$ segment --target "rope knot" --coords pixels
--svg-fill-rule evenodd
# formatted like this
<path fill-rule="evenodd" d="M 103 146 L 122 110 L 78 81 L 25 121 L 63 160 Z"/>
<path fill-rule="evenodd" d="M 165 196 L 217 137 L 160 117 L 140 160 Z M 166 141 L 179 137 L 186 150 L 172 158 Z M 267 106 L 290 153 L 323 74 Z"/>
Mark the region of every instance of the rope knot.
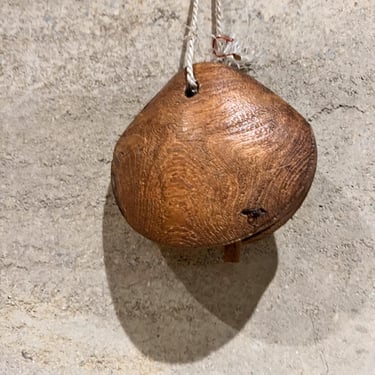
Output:
<path fill-rule="evenodd" d="M 223 60 L 230 57 L 237 61 L 241 61 L 241 57 L 239 53 L 240 49 L 238 41 L 231 37 L 224 35 L 213 36 L 212 43 L 212 51 L 216 58 Z"/>

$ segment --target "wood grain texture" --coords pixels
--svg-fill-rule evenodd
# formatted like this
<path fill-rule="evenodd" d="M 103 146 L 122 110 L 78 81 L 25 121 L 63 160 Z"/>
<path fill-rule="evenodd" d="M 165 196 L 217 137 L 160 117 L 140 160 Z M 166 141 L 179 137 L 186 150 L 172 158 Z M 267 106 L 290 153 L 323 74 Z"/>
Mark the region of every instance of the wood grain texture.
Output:
<path fill-rule="evenodd" d="M 193 67 L 200 86 L 198 94 L 189 98 L 185 96 L 185 79 L 183 70 L 176 74 L 139 114 L 121 136 L 115 148 L 112 164 L 112 185 L 117 202 L 124 217 L 135 230 L 152 240 L 165 246 L 180 247 L 205 247 L 225 245 L 244 239 L 248 241 L 275 230 L 289 219 L 302 203 L 311 185 L 315 173 L 317 153 L 314 137 L 310 127 L 303 117 L 278 96 L 252 78 L 222 64 L 200 63 Z"/>

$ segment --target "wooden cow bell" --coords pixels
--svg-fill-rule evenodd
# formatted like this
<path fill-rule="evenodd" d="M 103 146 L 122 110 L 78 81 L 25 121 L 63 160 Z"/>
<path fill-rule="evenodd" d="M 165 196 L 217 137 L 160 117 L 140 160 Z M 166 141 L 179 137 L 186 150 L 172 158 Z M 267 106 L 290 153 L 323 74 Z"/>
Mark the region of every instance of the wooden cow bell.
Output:
<path fill-rule="evenodd" d="M 287 221 L 301 205 L 311 185 L 316 167 L 317 153 L 314 137 L 310 126 L 300 114 L 278 96 L 251 77 L 223 64 L 206 62 L 194 65 L 195 76 L 199 84 L 199 93 L 189 98 L 185 92 L 186 81 L 184 71 L 178 72 L 146 106 L 123 133 L 115 147 L 112 164 L 112 185 L 118 206 L 129 224 L 142 235 L 164 246 L 182 248 L 211 247 L 226 245 L 231 249 L 237 248 L 233 244 L 245 239 L 252 240 L 266 233 L 271 233 Z"/>

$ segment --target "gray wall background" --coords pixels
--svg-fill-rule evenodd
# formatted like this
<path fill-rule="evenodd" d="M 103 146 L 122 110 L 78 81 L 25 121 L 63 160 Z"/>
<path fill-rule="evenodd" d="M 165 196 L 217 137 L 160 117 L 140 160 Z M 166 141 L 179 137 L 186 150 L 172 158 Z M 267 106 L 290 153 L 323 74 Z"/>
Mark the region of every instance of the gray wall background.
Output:
<path fill-rule="evenodd" d="M 178 69 L 189 3 L 181 0 L 91 0 L 3 0 L 0 5 L 0 374 L 309 374 L 375 374 L 374 171 L 375 65 L 375 5 L 373 1 L 273 0 L 223 1 L 226 33 L 237 36 L 253 66 L 252 75 L 287 100 L 310 121 L 318 141 L 319 157 L 317 174 L 309 196 L 296 216 L 272 237 L 245 249 L 241 264 L 222 264 L 219 252 L 207 251 L 185 256 L 159 248 L 127 227 L 116 208 L 110 189 L 110 163 L 115 142 L 132 119 Z M 196 61 L 210 59 L 210 1 L 202 0 Z"/>

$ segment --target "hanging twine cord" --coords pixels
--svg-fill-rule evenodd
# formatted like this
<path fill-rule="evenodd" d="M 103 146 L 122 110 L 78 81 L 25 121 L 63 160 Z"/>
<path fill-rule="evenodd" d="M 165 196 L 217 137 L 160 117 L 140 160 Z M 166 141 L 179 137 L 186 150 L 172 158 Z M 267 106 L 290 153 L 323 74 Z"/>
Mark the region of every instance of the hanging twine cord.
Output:
<path fill-rule="evenodd" d="M 212 20 L 214 27 L 214 36 L 218 36 L 222 35 L 222 11 L 221 0 L 214 0 L 214 8 L 213 17 L 214 19 Z"/>
<path fill-rule="evenodd" d="M 213 29 L 214 33 L 212 41 L 212 51 L 216 59 L 227 64 L 232 65 L 233 60 L 240 61 L 241 57 L 239 53 L 240 50 L 238 42 L 236 39 L 223 34 L 222 31 L 222 7 L 221 0 L 213 0 L 213 7 L 214 5 L 213 14 Z"/>
<path fill-rule="evenodd" d="M 253 70 L 252 62 L 242 55 L 240 43 L 236 38 L 224 34 L 222 30 L 222 0 L 213 0 L 214 7 L 213 12 L 213 31 L 214 35 L 212 37 L 212 51 L 215 60 L 228 65 L 244 72 L 248 72 Z"/>
<path fill-rule="evenodd" d="M 194 75 L 193 66 L 194 46 L 197 35 L 198 14 L 198 10 L 199 0 L 192 0 L 192 9 L 190 21 L 189 26 L 188 24 L 189 29 L 189 33 L 187 39 L 187 43 L 185 57 L 185 64 L 186 74 L 187 86 L 186 90 L 187 96 L 191 96 L 195 95 L 198 91 L 198 83 Z"/>
<path fill-rule="evenodd" d="M 241 48 L 237 40 L 222 33 L 222 0 L 213 0 L 212 3 L 213 8 L 212 17 L 213 30 L 214 34 L 212 37 L 212 52 L 216 61 L 221 62 L 245 71 L 251 70 L 251 63 L 245 59 L 241 58 L 240 52 Z M 188 23 L 188 32 L 186 40 L 186 45 L 184 67 L 186 71 L 186 95 L 189 97 L 193 96 L 198 93 L 199 85 L 195 77 L 193 67 L 194 48 L 197 37 L 198 25 L 198 12 L 199 0 L 191 0 L 191 16 Z"/>

